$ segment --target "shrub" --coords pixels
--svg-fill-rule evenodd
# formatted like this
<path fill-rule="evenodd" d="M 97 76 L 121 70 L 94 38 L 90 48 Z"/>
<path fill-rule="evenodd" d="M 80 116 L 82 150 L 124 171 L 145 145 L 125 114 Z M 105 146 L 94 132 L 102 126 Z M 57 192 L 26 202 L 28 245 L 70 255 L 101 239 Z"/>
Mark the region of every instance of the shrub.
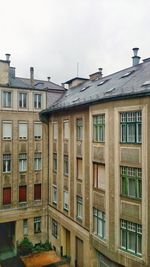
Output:
<path fill-rule="evenodd" d="M 18 255 L 23 256 L 27 255 L 31 253 L 32 253 L 33 245 L 31 241 L 28 241 L 30 240 L 26 237 L 24 237 L 24 238 L 20 243 L 20 245 L 19 243 L 17 249 Z"/>

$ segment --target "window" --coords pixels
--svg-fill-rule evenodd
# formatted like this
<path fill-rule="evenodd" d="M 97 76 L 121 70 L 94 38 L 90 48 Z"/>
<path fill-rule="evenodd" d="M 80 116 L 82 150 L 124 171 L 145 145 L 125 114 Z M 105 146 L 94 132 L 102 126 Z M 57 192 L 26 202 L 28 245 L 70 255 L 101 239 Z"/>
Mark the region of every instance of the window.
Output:
<path fill-rule="evenodd" d="M 93 208 L 93 230 L 94 234 L 103 239 L 105 239 L 105 213 L 95 208 Z"/>
<path fill-rule="evenodd" d="M 11 100 L 12 97 L 11 92 L 3 91 L 3 107 L 7 107 L 10 108 L 11 107 L 11 103 L 12 99 Z"/>
<path fill-rule="evenodd" d="M 34 231 L 35 235 L 36 233 L 40 233 L 41 231 L 41 217 L 35 217 L 34 220 Z"/>
<path fill-rule="evenodd" d="M 25 219 L 23 221 L 23 234 L 24 236 L 28 235 L 28 221 L 29 220 Z"/>
<path fill-rule="evenodd" d="M 77 197 L 77 219 L 82 220 L 83 216 L 83 201 L 82 197 L 78 196 Z"/>
<path fill-rule="evenodd" d="M 19 186 L 19 202 L 26 202 L 27 200 L 27 189 L 26 185 L 24 186 Z"/>
<path fill-rule="evenodd" d="M 8 121 L 3 121 L 3 139 L 7 140 L 12 139 L 12 122 Z"/>
<path fill-rule="evenodd" d="M 27 93 L 19 93 L 19 108 L 26 108 L 27 106 Z"/>
<path fill-rule="evenodd" d="M 93 116 L 93 141 L 96 142 L 104 142 L 105 140 L 105 115 L 103 114 L 104 115 L 99 115 Z"/>
<path fill-rule="evenodd" d="M 128 197 L 137 198 L 142 198 L 142 169 L 140 168 L 135 168 L 122 166 L 120 169 L 121 175 L 121 194 Z"/>
<path fill-rule="evenodd" d="M 77 179 L 81 179 L 80 180 L 83 178 L 83 163 L 81 158 L 77 158 Z"/>
<path fill-rule="evenodd" d="M 42 97 L 41 94 L 34 94 L 34 108 L 39 109 L 41 108 L 41 101 Z"/>
<path fill-rule="evenodd" d="M 11 188 L 9 187 L 7 188 L 3 188 L 3 205 L 7 205 L 11 204 Z"/>
<path fill-rule="evenodd" d="M 105 187 L 105 165 L 97 163 L 93 163 L 93 187 L 96 189 L 104 189 Z"/>
<path fill-rule="evenodd" d="M 68 176 L 69 171 L 68 160 L 68 156 L 64 156 L 64 175 Z"/>
<path fill-rule="evenodd" d="M 27 139 L 27 123 L 25 122 L 19 122 L 19 138 L 22 139 Z"/>
<path fill-rule="evenodd" d="M 41 157 L 41 153 L 35 153 L 34 158 L 34 170 L 37 170 L 35 171 L 41 170 L 41 165 L 42 161 Z"/>
<path fill-rule="evenodd" d="M 141 143 L 142 133 L 142 112 L 140 111 L 136 112 L 124 112 L 120 114 L 120 125 L 121 139 L 121 143 Z"/>
<path fill-rule="evenodd" d="M 121 247 L 122 249 L 135 254 L 139 256 L 141 256 L 142 252 L 142 225 L 141 225 L 131 222 L 125 220 L 121 220 L 121 240 L 120 238 L 121 243 Z"/>
<path fill-rule="evenodd" d="M 53 139 L 56 140 L 58 139 L 58 125 L 55 121 L 55 123 L 53 123 Z"/>
<path fill-rule="evenodd" d="M 70 132 L 69 134 L 70 131 L 69 130 L 69 121 L 67 120 L 65 121 L 64 122 L 64 139 L 69 139 Z"/>
<path fill-rule="evenodd" d="M 24 172 L 27 171 L 27 154 L 25 153 L 23 154 L 19 154 L 19 170 L 20 172 Z"/>
<path fill-rule="evenodd" d="M 68 212 L 69 206 L 69 193 L 66 191 L 64 191 L 64 200 L 63 198 L 64 202 L 63 206 L 64 210 L 67 210 Z"/>
<path fill-rule="evenodd" d="M 34 200 L 41 200 L 41 184 L 35 184 L 34 187 Z"/>
<path fill-rule="evenodd" d="M 77 140 L 82 140 L 83 138 L 83 120 L 81 119 L 77 119 L 76 122 L 76 136 Z"/>
<path fill-rule="evenodd" d="M 52 200 L 54 204 L 57 204 L 57 188 L 55 187 L 53 187 L 53 199 Z"/>
<path fill-rule="evenodd" d="M 35 122 L 34 125 L 34 138 L 37 139 L 41 139 L 42 137 L 42 124 L 39 122 Z"/>
<path fill-rule="evenodd" d="M 7 173 L 5 172 L 11 172 L 11 155 L 9 154 L 4 154 L 3 157 L 3 172 Z"/>
<path fill-rule="evenodd" d="M 56 174 L 57 170 L 57 154 L 55 152 L 53 155 L 53 170 Z"/>
<path fill-rule="evenodd" d="M 52 221 L 52 234 L 56 239 L 58 235 L 58 225 L 57 220 L 56 222 L 53 218 Z"/>

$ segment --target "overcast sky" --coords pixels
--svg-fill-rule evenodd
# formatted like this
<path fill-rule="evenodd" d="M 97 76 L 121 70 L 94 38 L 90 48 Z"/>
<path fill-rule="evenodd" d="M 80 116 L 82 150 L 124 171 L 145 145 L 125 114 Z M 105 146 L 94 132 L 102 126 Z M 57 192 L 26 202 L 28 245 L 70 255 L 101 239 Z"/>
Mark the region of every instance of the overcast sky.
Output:
<path fill-rule="evenodd" d="M 5 53 L 11 53 L 11 66 L 16 67 L 16 76 L 29 77 L 29 69 L 32 65 L 35 70 L 35 78 L 47 79 L 47 76 L 51 76 L 51 80 L 59 84 L 67 80 L 77 76 L 77 62 L 79 67 L 79 76 L 88 78 L 88 75 L 97 71 L 99 67 L 103 67 L 103 74 L 106 75 L 127 67 L 131 66 L 132 48 L 136 46 L 140 48 L 139 53 L 142 59 L 150 57 L 150 0 L 0 0 L 0 59 L 5 59 Z"/>

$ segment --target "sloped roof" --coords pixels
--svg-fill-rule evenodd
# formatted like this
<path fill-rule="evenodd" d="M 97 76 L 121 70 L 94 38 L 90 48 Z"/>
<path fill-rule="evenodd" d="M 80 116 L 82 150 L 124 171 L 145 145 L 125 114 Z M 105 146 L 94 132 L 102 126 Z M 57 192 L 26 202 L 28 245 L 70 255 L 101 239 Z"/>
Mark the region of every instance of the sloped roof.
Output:
<path fill-rule="evenodd" d="M 62 96 L 60 100 L 58 101 L 52 106 L 41 112 L 42 115 L 50 113 L 66 109 L 65 110 L 79 106 L 90 104 L 93 104 L 97 102 L 104 102 L 112 100 L 130 97 L 142 96 L 150 94 L 150 60 L 144 61 L 144 62 L 135 66 L 130 67 L 109 75 L 99 79 L 93 81 L 89 80 L 80 85 L 73 88 L 68 89 Z M 147 84 L 144 85 L 145 81 Z"/>
<path fill-rule="evenodd" d="M 46 89 L 53 90 L 59 90 L 64 91 L 64 88 L 63 87 L 56 84 L 50 81 L 46 81 L 40 80 L 35 79 L 34 82 L 33 86 L 32 88 L 30 79 L 18 77 L 11 77 L 10 75 L 9 80 L 9 86 L 11 87 L 15 87 L 20 88 L 27 89 L 31 88 L 37 90 L 42 90 Z"/>

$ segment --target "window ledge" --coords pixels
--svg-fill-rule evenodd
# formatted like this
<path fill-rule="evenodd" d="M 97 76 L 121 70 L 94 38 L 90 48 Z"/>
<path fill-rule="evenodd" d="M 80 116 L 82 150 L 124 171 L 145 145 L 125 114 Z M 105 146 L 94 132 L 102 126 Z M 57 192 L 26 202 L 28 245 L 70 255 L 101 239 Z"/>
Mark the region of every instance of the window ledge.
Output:
<path fill-rule="evenodd" d="M 133 259 L 133 257 L 135 261 L 135 258 L 137 262 L 138 261 L 140 263 L 144 263 L 144 260 L 142 258 L 142 254 L 141 256 L 133 253 L 132 252 L 119 248 L 121 249 L 118 249 L 119 254 L 121 254 L 125 256 L 125 255 L 130 258 Z"/>

